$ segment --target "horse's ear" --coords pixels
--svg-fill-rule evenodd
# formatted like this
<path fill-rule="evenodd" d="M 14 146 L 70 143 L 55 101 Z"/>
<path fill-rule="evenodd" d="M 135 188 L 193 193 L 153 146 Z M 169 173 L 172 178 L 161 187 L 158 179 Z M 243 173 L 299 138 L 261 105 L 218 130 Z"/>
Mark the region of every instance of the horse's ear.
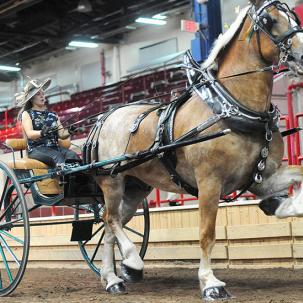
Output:
<path fill-rule="evenodd" d="M 255 6 L 258 7 L 262 5 L 264 1 L 265 0 L 250 0 L 250 3 Z"/>

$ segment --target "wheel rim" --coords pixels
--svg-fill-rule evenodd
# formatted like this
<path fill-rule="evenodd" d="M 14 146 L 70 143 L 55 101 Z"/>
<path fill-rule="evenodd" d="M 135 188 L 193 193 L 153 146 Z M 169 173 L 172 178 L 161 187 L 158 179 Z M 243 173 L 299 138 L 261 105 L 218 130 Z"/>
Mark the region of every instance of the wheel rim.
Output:
<path fill-rule="evenodd" d="M 21 280 L 27 264 L 29 249 L 29 221 L 25 198 L 22 189 L 14 172 L 7 167 L 4 163 L 0 162 L 0 167 L 1 175 L 4 179 L 4 185 L 0 195 L 1 196 L 0 205 L 0 296 L 5 296 L 9 294 L 17 287 Z"/>
<path fill-rule="evenodd" d="M 101 218 L 100 221 L 95 227 L 93 233 L 92 239 L 88 241 L 80 241 L 78 242 L 81 253 L 84 259 L 88 265 L 97 276 L 101 276 L 100 270 L 102 262 L 100 261 L 102 256 L 102 244 L 104 236 L 104 223 Z M 148 203 L 145 198 L 142 203 L 142 209 L 136 213 L 134 217 L 142 217 L 139 219 L 144 221 L 139 231 L 138 228 L 129 227 L 132 221 L 132 219 L 124 228 L 129 235 L 135 235 L 137 238 L 136 244 L 140 255 L 143 260 L 147 249 L 148 243 L 150 222 L 149 219 L 149 214 Z M 79 209 L 76 209 L 75 214 L 75 219 L 78 220 L 79 218 Z M 104 211 L 103 205 L 99 205 L 100 212 Z M 120 250 L 115 250 L 116 252 Z"/>

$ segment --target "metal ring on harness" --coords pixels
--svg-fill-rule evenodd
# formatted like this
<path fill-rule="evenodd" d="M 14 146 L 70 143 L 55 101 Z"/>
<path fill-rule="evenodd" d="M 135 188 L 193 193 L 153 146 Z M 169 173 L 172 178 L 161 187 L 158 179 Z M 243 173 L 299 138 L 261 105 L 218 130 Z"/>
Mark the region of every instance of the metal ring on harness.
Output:
<path fill-rule="evenodd" d="M 261 184 L 263 180 L 262 176 L 260 175 L 262 174 L 256 173 L 254 179 L 254 180 L 257 184 Z"/>

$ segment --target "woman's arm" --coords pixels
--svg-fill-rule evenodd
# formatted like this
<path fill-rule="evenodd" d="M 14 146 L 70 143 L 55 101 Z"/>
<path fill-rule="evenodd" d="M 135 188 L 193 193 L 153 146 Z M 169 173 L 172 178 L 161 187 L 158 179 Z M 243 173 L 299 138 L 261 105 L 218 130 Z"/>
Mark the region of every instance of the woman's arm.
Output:
<path fill-rule="evenodd" d="M 58 137 L 61 139 L 66 139 L 71 136 L 70 135 L 70 134 L 66 128 L 65 130 L 61 123 L 59 117 L 57 121 L 58 127 Z"/>
<path fill-rule="evenodd" d="M 40 138 L 41 136 L 41 130 L 33 130 L 32 120 L 31 119 L 28 113 L 28 112 L 25 111 L 22 113 L 22 117 L 21 124 L 27 138 L 34 140 Z"/>

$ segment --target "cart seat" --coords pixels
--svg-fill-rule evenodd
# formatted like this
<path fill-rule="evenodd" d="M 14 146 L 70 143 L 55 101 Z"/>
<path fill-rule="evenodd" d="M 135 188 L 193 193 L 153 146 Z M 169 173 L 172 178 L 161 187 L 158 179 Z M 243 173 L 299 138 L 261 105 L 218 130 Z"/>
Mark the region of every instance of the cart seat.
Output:
<path fill-rule="evenodd" d="M 40 175 L 46 174 L 49 167 L 44 163 L 40 161 L 33 159 L 28 158 L 23 152 L 27 149 L 27 139 L 7 139 L 5 142 L 7 146 L 11 148 L 14 152 L 19 151 L 21 152 L 21 158 L 14 160 L 16 161 L 10 161 L 6 164 L 11 168 L 15 170 L 27 170 L 27 171 L 31 170 L 35 176 Z M 41 194 L 46 195 L 55 195 L 63 193 L 64 187 L 59 185 L 58 181 L 54 179 L 46 179 L 37 182 L 38 187 Z M 72 145 L 69 139 L 63 140 L 59 139 L 59 145 L 62 147 L 68 148 Z"/>
<path fill-rule="evenodd" d="M 8 161 L 7 164 L 10 168 L 15 169 L 27 170 L 32 169 L 49 169 L 48 165 L 40 161 L 33 159 L 31 159 L 26 156 L 25 156 L 20 159 L 16 159 L 16 161 Z M 26 150 L 27 146 L 27 142 L 26 139 L 7 139 L 5 142 L 6 145 L 10 147 L 15 151 L 21 151 Z M 69 139 L 67 139 L 63 140 L 59 139 L 59 144 L 61 147 L 68 148 L 72 145 Z"/>
<path fill-rule="evenodd" d="M 14 161 L 8 161 L 7 164 L 11 169 L 30 170 L 31 169 L 48 169 L 48 165 L 40 161 L 33 159 L 27 158 L 29 157 L 25 157 L 21 159 L 17 159 L 14 163 Z"/>

